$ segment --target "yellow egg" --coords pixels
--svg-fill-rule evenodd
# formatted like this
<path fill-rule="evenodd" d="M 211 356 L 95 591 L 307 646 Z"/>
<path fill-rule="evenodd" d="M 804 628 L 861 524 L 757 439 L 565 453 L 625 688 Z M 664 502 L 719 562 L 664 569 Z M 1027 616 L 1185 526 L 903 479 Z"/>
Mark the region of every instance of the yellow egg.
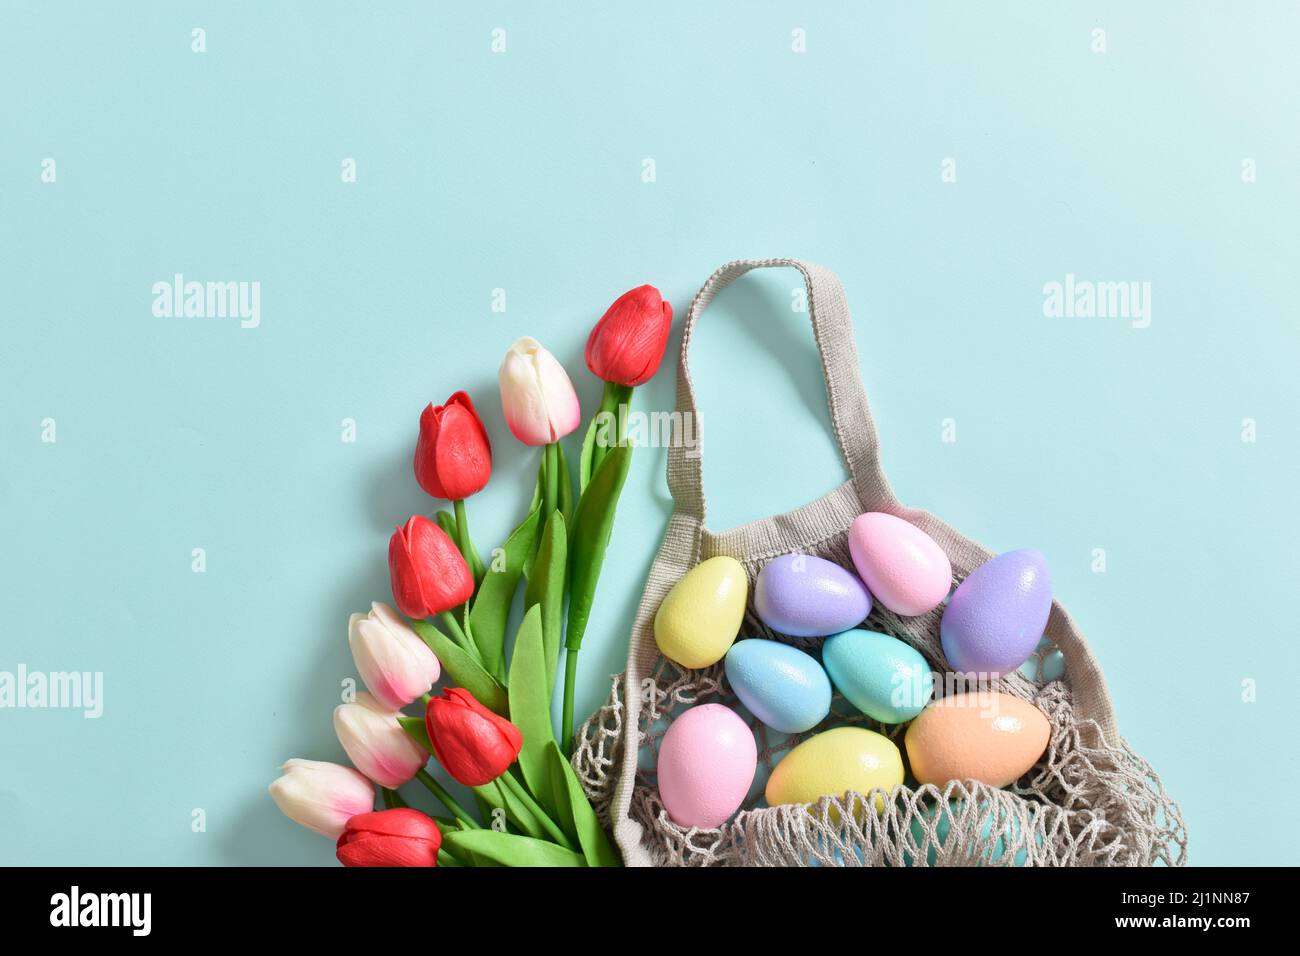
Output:
<path fill-rule="evenodd" d="M 795 747 L 774 768 L 767 783 L 765 795 L 768 805 L 814 803 L 824 796 L 839 797 L 850 790 L 864 794 L 875 788 L 888 790 L 904 781 L 904 771 L 900 752 L 892 741 L 881 734 L 859 727 L 839 727 L 816 735 Z M 878 812 L 883 809 L 883 800 L 877 796 L 875 803 Z"/>
<path fill-rule="evenodd" d="M 740 563 L 731 557 L 719 556 L 704 561 L 691 570 L 675 584 L 664 599 L 656 615 L 654 624 L 656 641 L 664 656 L 685 667 L 693 669 L 707 667 L 721 660 L 734 642 L 742 622 L 748 591 L 746 574 Z"/>

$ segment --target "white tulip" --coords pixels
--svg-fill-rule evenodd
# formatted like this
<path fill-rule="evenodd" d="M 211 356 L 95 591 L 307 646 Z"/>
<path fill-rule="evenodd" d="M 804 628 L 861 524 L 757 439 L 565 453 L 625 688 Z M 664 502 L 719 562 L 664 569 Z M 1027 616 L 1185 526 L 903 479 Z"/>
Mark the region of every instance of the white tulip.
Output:
<path fill-rule="evenodd" d="M 388 709 L 397 710 L 427 693 L 440 676 L 440 663 L 433 652 L 390 606 L 376 601 L 368 614 L 354 614 L 349 618 L 348 640 L 358 672 L 370 692 Z"/>
<path fill-rule="evenodd" d="M 398 722 L 399 712 L 387 708 L 370 694 L 364 692 L 357 695 L 356 702 L 343 704 L 334 709 L 334 724 L 337 735 L 349 758 L 361 773 L 383 787 L 393 789 L 411 780 L 428 761 L 428 753 L 406 733 Z"/>
<path fill-rule="evenodd" d="M 342 833 L 348 820 L 357 815 L 374 810 L 375 794 L 372 783 L 356 770 L 332 763 L 294 758 L 282 765 L 283 774 L 270 785 L 269 792 L 279 808 L 292 820 L 334 840 Z"/>
<path fill-rule="evenodd" d="M 510 346 L 499 369 L 499 381 L 504 416 L 511 431 L 521 442 L 535 446 L 553 443 L 576 429 L 581 421 L 581 409 L 571 381 L 560 362 L 534 338 L 524 336 Z"/>

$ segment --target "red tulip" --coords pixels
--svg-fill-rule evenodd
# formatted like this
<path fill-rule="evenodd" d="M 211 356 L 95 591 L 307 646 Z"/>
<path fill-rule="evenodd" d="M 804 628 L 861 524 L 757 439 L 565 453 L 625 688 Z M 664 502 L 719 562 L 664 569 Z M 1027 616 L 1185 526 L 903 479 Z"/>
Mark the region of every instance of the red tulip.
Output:
<path fill-rule="evenodd" d="M 363 813 L 350 818 L 336 845 L 336 856 L 347 867 L 435 867 L 442 836 L 435 822 L 423 813 L 409 808 L 394 808 L 388 810 Z"/>
<path fill-rule="evenodd" d="M 491 449 L 486 431 L 468 395 L 462 390 L 449 397 L 445 405 L 439 406 L 428 405 L 421 415 L 419 436 L 414 456 L 414 470 L 418 483 L 431 496 L 455 501 L 466 498 L 482 489 L 488 482 L 491 471 Z"/>
<path fill-rule="evenodd" d="M 389 564 L 392 590 L 395 602 L 403 613 L 412 618 L 419 619 L 440 614 L 465 602 L 472 596 L 474 589 L 473 577 L 462 555 L 451 538 L 429 519 L 421 515 L 413 515 L 404 526 L 396 530 L 389 541 Z"/>
<path fill-rule="evenodd" d="M 515 725 L 484 707 L 464 688 L 451 688 L 428 702 L 425 715 L 426 729 L 438 761 L 454 779 L 466 786 L 481 786 L 501 776 L 518 757 L 522 744 L 522 734 Z"/>
<path fill-rule="evenodd" d="M 592 330 L 586 345 L 585 356 L 589 369 L 603 380 L 627 386 L 638 386 L 651 378 L 657 371 L 665 350 L 672 319 L 672 309 L 654 286 L 642 285 L 623 294 L 610 307 Z"/>

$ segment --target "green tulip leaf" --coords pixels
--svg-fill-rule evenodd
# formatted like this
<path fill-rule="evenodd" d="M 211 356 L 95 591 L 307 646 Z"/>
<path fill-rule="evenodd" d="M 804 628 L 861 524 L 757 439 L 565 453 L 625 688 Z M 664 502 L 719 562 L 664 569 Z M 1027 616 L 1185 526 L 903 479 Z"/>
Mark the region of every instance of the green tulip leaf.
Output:
<path fill-rule="evenodd" d="M 622 445 L 609 449 L 579 500 L 575 511 L 572 553 L 570 558 L 571 580 L 566 647 L 572 650 L 580 647 L 590 615 L 597 583 L 612 531 L 617 504 L 630 467 L 632 446 Z"/>
<path fill-rule="evenodd" d="M 425 621 L 413 620 L 411 626 L 437 656 L 443 669 L 456 685 L 468 690 L 475 699 L 495 713 L 504 716 L 509 712 L 506 690 L 478 661 L 434 626 Z"/>
<path fill-rule="evenodd" d="M 493 558 L 492 565 L 487 571 L 471 609 L 469 621 L 474 641 L 483 659 L 485 669 L 501 684 L 506 683 L 506 668 L 504 646 L 506 630 L 511 605 L 526 562 L 534 551 L 541 511 L 535 507 L 520 525 L 511 533 L 500 554 Z"/>
<path fill-rule="evenodd" d="M 557 744 L 552 741 L 547 744 L 546 759 L 559 806 L 559 822 L 565 831 L 575 834 L 589 867 L 616 867 L 621 865 L 620 859 L 610 842 L 571 765 L 563 756 Z"/>
<path fill-rule="evenodd" d="M 542 605 L 534 605 L 527 611 L 517 634 L 511 662 L 509 703 L 511 721 L 521 732 L 523 741 L 518 760 L 526 785 L 545 813 L 557 819 L 557 804 L 546 759 L 546 746 L 555 742 L 551 718 L 550 696 L 544 652 Z M 563 538 L 563 520 L 561 516 L 558 527 Z M 555 526 L 552 520 L 547 527 Z"/>
<path fill-rule="evenodd" d="M 432 754 L 432 745 L 428 735 L 425 720 L 421 717 L 399 715 L 397 719 L 402 728 L 411 738 L 428 752 Z"/>
<path fill-rule="evenodd" d="M 548 838 L 545 829 L 528 807 L 519 801 L 509 788 L 502 785 L 498 779 L 484 785 L 470 788 L 474 793 L 484 819 L 491 828 L 495 809 L 504 810 L 507 819 L 526 835 L 543 840 Z"/>
<path fill-rule="evenodd" d="M 501 806 L 500 802 L 495 802 L 484 797 L 484 793 L 491 788 L 492 784 L 481 787 L 470 788 L 481 820 L 491 824 L 493 810 Z"/>
<path fill-rule="evenodd" d="M 481 581 L 485 572 L 485 567 L 476 547 L 471 543 L 469 553 L 465 554 L 463 550 L 459 548 L 458 530 L 454 516 L 445 510 L 439 510 L 435 516 L 437 524 L 451 539 L 458 547 L 466 561 L 476 582 Z"/>
<path fill-rule="evenodd" d="M 540 604 L 546 680 L 545 686 L 549 695 L 553 687 L 563 635 L 564 594 L 567 581 L 567 553 L 568 549 L 567 522 L 562 512 L 556 511 L 549 519 L 544 530 L 533 572 L 525 592 L 525 609 Z"/>
<path fill-rule="evenodd" d="M 486 829 L 467 831 L 457 831 L 443 835 L 443 844 L 460 859 L 471 865 L 480 866 L 534 867 L 582 867 L 587 864 L 583 856 L 552 843 L 524 836 Z"/>
<path fill-rule="evenodd" d="M 579 494 L 584 493 L 590 481 L 595 450 L 595 441 L 599 412 L 593 417 L 584 436 L 579 463 Z"/>
<path fill-rule="evenodd" d="M 574 504 L 572 478 L 562 443 L 557 443 L 558 473 L 558 484 L 557 507 L 563 514 L 567 524 L 571 527 L 572 521 Z"/>
<path fill-rule="evenodd" d="M 544 454 L 539 465 L 532 496 L 529 507 L 530 512 L 539 509 L 542 501 L 542 489 L 544 482 Z"/>

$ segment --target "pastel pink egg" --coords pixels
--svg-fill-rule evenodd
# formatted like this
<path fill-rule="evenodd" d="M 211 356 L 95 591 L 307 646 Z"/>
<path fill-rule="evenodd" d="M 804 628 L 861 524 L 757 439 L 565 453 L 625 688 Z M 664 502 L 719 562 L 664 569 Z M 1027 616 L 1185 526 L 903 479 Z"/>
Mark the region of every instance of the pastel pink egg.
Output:
<path fill-rule="evenodd" d="M 757 769 L 757 746 L 750 728 L 733 710 L 721 704 L 704 704 L 690 708 L 673 721 L 660 743 L 657 768 L 659 795 L 670 818 L 682 827 L 718 828 L 737 811 L 747 795 Z"/>
<path fill-rule="evenodd" d="M 850 527 L 848 541 L 853 562 L 859 574 L 875 599 L 889 610 L 904 616 L 915 616 L 932 610 L 944 600 L 952 585 L 952 569 L 948 557 L 935 541 L 914 525 L 894 515 L 871 511 L 856 518 Z"/>

